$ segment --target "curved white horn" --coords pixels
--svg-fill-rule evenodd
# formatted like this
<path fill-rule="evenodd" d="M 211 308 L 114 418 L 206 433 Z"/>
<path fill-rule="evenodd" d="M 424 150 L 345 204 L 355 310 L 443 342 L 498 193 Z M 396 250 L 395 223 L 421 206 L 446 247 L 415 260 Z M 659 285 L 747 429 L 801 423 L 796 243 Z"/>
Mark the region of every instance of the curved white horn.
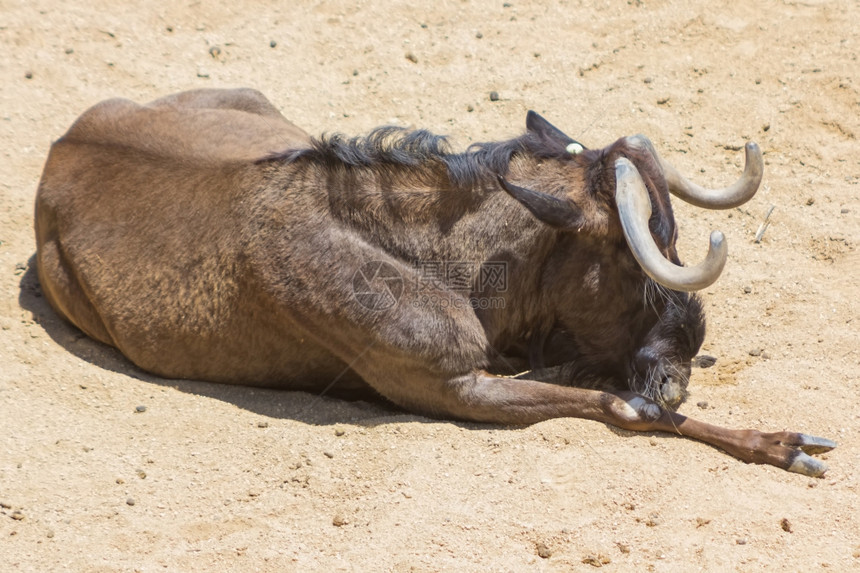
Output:
<path fill-rule="evenodd" d="M 656 158 L 662 169 L 668 188 L 671 193 L 684 201 L 699 207 L 709 209 L 727 209 L 736 207 L 746 202 L 754 196 L 760 186 L 763 175 L 763 162 L 762 153 L 758 145 L 753 142 L 748 142 L 745 146 L 745 165 L 743 174 L 735 183 L 727 187 L 719 189 L 707 189 L 689 181 L 658 154 L 648 138 L 641 134 L 627 138 L 628 143 L 647 150 Z"/>
<path fill-rule="evenodd" d="M 758 191 L 763 175 L 763 162 L 761 150 L 755 142 L 748 142 L 745 146 L 745 164 L 744 171 L 739 180 L 729 187 L 718 189 L 707 189 L 685 179 L 675 168 L 658 156 L 670 191 L 684 201 L 699 207 L 710 209 L 726 209 L 736 207 L 748 201 Z"/>
<path fill-rule="evenodd" d="M 717 230 L 711 233 L 709 251 L 704 261 L 693 267 L 678 266 L 664 257 L 650 233 L 649 222 L 652 210 L 649 196 L 639 173 L 635 166 L 627 158 L 620 158 L 615 161 L 616 179 L 616 202 L 625 237 L 634 256 L 644 271 L 656 282 L 673 290 L 686 291 L 695 291 L 703 289 L 715 282 L 724 268 L 727 258 L 727 246 L 723 234 Z"/>

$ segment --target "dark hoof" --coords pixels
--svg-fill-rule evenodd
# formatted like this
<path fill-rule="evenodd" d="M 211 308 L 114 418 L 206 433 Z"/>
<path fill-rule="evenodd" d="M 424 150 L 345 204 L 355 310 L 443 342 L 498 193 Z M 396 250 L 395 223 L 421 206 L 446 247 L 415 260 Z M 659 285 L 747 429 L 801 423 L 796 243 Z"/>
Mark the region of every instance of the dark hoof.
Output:
<path fill-rule="evenodd" d="M 809 456 L 803 452 L 796 452 L 790 465 L 787 469 L 787 471 L 800 474 L 811 477 L 822 477 L 828 468 L 826 464 Z"/>
<path fill-rule="evenodd" d="M 828 452 L 835 448 L 837 444 L 833 441 L 828 439 L 804 434 L 795 434 L 796 438 L 789 444 L 784 445 L 797 448 L 801 451 L 795 452 L 787 469 L 788 471 L 812 477 L 821 477 L 828 469 L 824 463 L 811 457 L 811 455 L 819 454 Z"/>
<path fill-rule="evenodd" d="M 800 434 L 800 438 L 799 443 L 794 444 L 807 454 L 812 455 L 829 452 L 837 446 L 836 442 L 825 438 Z"/>

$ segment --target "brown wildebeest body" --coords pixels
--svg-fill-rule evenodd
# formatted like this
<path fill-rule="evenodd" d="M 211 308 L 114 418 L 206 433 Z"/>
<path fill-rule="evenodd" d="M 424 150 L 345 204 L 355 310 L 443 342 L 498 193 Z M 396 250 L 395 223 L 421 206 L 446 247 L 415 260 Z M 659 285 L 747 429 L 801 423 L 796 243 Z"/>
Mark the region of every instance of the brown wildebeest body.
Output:
<path fill-rule="evenodd" d="M 690 363 L 704 336 L 704 316 L 697 296 L 659 287 L 634 257 L 616 205 L 615 191 L 633 170 L 649 208 L 651 243 L 661 259 L 677 264 L 674 221 L 666 187 L 671 168 L 660 164 L 646 139 L 626 138 L 601 151 L 570 148 L 572 140 L 532 113 L 524 137 L 458 154 L 448 154 L 441 140 L 424 132 L 376 131 L 368 139 L 316 141 L 287 120 L 260 94 L 251 90 L 200 90 L 167 97 L 142 107 L 126 100 L 109 100 L 87 111 L 52 148 L 39 188 L 36 207 L 38 273 L 46 298 L 61 315 L 94 338 L 118 348 L 139 367 L 163 376 L 313 391 L 371 388 L 403 408 L 433 416 L 522 425 L 558 416 L 585 417 L 632 429 L 679 433 L 711 443 L 744 460 L 771 464 L 810 475 L 823 474 L 825 466 L 808 455 L 833 448 L 831 441 L 800 434 L 726 430 L 672 412 L 685 396 Z M 427 265 L 465 264 L 474 270 L 492 262 L 504 270 L 504 282 L 480 292 L 471 275 L 464 290 L 427 278 Z M 554 383 L 507 377 L 529 365 Z"/>

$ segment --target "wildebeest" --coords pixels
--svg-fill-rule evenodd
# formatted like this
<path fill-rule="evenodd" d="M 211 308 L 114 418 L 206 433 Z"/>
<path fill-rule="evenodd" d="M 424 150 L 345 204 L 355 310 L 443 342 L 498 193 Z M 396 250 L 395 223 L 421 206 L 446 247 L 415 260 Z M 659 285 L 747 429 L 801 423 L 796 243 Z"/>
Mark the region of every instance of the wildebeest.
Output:
<path fill-rule="evenodd" d="M 506 424 L 528 424 L 555 417 L 589 418 L 632 430 L 671 432 L 702 440 L 748 462 L 765 463 L 808 475 L 822 475 L 827 466 L 810 456 L 835 447 L 832 441 L 797 433 L 730 430 L 690 419 L 674 411 L 686 396 L 691 362 L 703 342 L 705 322 L 701 300 L 692 292 L 715 281 L 727 258 L 722 234 L 712 233 L 710 253 L 700 266 L 682 267 L 675 249 L 677 231 L 668 193 L 708 209 L 742 204 L 756 192 L 762 176 L 761 152 L 748 143 L 745 172 L 737 183 L 723 190 L 706 190 L 687 181 L 664 161 L 644 136 L 622 138 L 604 149 L 587 149 L 530 111 L 524 134 L 508 141 L 473 145 L 463 153 L 451 153 L 445 139 L 420 130 L 380 128 L 361 138 L 312 137 L 285 119 L 267 99 L 254 90 L 199 90 L 172 95 L 143 106 L 122 99 L 107 100 L 86 111 L 51 149 L 36 198 L 37 264 L 43 292 L 57 312 L 91 337 L 115 347 L 139 367 L 161 376 L 310 391 L 373 391 L 405 409 L 434 417 Z"/>

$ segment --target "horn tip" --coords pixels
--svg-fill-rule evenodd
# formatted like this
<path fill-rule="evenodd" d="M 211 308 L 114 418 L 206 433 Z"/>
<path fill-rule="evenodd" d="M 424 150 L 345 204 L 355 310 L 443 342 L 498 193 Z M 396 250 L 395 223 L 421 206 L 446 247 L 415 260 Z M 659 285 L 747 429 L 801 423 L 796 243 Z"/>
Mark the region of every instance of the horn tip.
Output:
<path fill-rule="evenodd" d="M 750 141 L 745 144 L 745 150 L 746 164 L 755 167 L 757 171 L 761 171 L 763 168 L 763 161 L 761 149 L 757 143 Z"/>
<path fill-rule="evenodd" d="M 714 278 L 714 282 L 721 272 L 727 260 L 728 250 L 727 242 L 724 235 L 721 231 L 715 230 L 710 235 L 708 258 L 713 257 L 714 264 L 719 268 Z"/>

